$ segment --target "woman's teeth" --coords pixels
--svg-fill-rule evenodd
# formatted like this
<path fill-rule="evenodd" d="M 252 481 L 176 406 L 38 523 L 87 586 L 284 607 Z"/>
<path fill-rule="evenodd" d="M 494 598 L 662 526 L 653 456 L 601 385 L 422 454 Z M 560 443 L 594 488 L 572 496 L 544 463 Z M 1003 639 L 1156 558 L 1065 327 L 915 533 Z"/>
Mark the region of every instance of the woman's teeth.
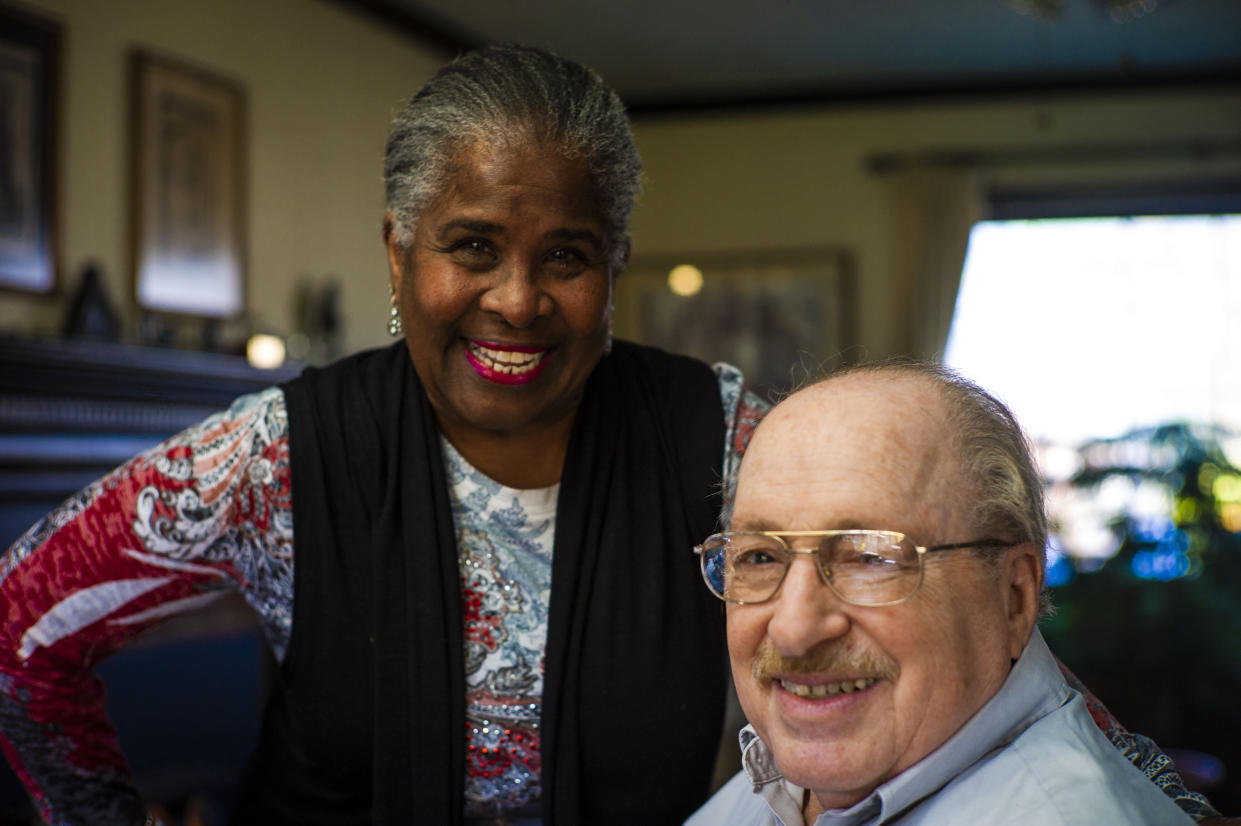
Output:
<path fill-rule="evenodd" d="M 521 375 L 536 368 L 546 355 L 547 350 L 531 353 L 491 349 L 470 341 L 469 348 L 475 358 L 497 373 Z"/>
<path fill-rule="evenodd" d="M 859 679 L 825 684 L 808 685 L 797 683 L 787 680 L 779 680 L 781 687 L 799 697 L 817 699 L 832 696 L 843 693 L 847 694 L 862 690 L 871 686 L 878 682 L 878 678 L 863 678 Z"/>

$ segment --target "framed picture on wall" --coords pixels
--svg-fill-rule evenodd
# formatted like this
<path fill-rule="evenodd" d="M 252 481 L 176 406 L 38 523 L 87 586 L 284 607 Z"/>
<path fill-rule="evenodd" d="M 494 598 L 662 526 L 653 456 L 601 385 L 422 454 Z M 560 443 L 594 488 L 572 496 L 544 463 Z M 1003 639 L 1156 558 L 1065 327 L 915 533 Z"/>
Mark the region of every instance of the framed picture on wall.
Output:
<path fill-rule="evenodd" d="M 0 287 L 42 293 L 56 289 L 55 234 L 55 123 L 59 46 L 59 25 L 0 4 Z"/>
<path fill-rule="evenodd" d="M 214 318 L 236 317 L 245 310 L 244 162 L 245 94 L 239 83 L 170 59 L 138 51 L 132 57 L 133 278 L 135 299 L 140 309 Z"/>
<path fill-rule="evenodd" d="M 785 392 L 808 378 L 854 359 L 856 305 L 850 258 L 839 249 L 827 248 L 769 252 L 690 254 L 635 259 L 616 282 L 614 331 L 617 336 L 698 357 L 708 362 L 726 361 L 742 370 L 750 387 L 763 396 Z"/>

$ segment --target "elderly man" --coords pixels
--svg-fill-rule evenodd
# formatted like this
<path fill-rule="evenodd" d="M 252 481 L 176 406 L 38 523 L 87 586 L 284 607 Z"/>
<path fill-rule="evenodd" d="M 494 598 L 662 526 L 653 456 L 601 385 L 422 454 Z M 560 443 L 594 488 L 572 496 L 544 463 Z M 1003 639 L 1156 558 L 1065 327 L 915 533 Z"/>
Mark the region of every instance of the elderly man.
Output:
<path fill-rule="evenodd" d="M 727 603 L 727 636 L 734 681 L 749 724 L 741 733 L 744 769 L 691 819 L 693 826 L 733 824 L 1173 824 L 1193 821 L 1109 743 L 1090 718 L 1081 696 L 1067 686 L 1035 625 L 1040 611 L 1046 531 L 1040 484 L 1019 428 L 1004 406 L 970 383 L 936 366 L 905 364 L 856 368 L 804 389 L 774 408 L 754 434 L 740 472 L 730 531 L 714 535 L 698 548 L 708 586 Z"/>

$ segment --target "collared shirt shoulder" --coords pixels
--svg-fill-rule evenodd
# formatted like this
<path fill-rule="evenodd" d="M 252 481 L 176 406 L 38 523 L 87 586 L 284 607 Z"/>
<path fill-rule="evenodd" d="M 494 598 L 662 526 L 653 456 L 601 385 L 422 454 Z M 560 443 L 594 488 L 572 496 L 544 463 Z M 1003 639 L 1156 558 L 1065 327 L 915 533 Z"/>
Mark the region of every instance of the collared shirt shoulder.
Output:
<path fill-rule="evenodd" d="M 1193 824 L 1192 819 L 1109 744 L 1090 718 L 1080 695 L 1075 695 L 1063 706 L 1035 723 L 1009 744 L 984 757 L 944 787 L 906 813 L 887 822 L 909 826 L 948 823 L 998 823 L 1046 826 L 1089 826 L 1102 823 L 1147 824 Z"/>

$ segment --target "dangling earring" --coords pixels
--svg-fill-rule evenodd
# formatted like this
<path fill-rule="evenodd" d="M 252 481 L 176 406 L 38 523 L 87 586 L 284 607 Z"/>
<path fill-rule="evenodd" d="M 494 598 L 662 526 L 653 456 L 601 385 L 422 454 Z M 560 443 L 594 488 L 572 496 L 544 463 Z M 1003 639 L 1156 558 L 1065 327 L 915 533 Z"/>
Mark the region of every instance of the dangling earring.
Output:
<path fill-rule="evenodd" d="M 395 337 L 399 337 L 403 332 L 403 328 L 394 291 L 390 283 L 389 288 L 391 305 L 390 310 L 390 315 L 387 324 L 387 330 L 390 336 Z"/>
<path fill-rule="evenodd" d="M 604 344 L 603 353 L 604 357 L 611 354 L 613 345 L 613 312 L 614 308 L 613 304 L 609 302 L 606 321 L 607 326 L 606 339 Z"/>

